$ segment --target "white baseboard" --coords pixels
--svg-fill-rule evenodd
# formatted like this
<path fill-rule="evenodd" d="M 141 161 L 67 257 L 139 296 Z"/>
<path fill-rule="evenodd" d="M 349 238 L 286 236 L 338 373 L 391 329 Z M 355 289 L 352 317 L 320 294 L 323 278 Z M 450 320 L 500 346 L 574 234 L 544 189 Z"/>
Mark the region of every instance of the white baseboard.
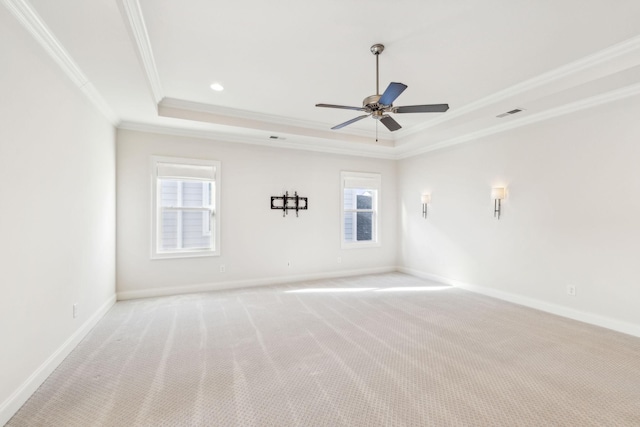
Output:
<path fill-rule="evenodd" d="M 114 294 L 75 332 L 43 363 L 31 374 L 31 376 L 0 405 L 0 426 L 6 424 L 12 417 L 47 378 L 71 352 L 116 302 L 116 298 Z"/>
<path fill-rule="evenodd" d="M 371 274 L 378 274 L 398 271 L 398 267 L 393 266 L 353 270 L 343 270 L 326 273 L 315 273 L 292 276 L 282 276 L 258 279 L 240 280 L 201 284 L 181 286 L 117 292 L 117 300 L 123 300 L 145 298 L 204 292 L 272 285 L 313 280 L 317 280 Z"/>
<path fill-rule="evenodd" d="M 520 295 L 505 292 L 485 287 L 461 282 L 440 276 L 404 267 L 399 267 L 398 271 L 425 279 L 445 284 L 488 296 L 557 315 L 586 323 L 634 336 L 640 337 L 640 325 L 630 323 L 595 314 L 584 312 L 560 305 Z"/>

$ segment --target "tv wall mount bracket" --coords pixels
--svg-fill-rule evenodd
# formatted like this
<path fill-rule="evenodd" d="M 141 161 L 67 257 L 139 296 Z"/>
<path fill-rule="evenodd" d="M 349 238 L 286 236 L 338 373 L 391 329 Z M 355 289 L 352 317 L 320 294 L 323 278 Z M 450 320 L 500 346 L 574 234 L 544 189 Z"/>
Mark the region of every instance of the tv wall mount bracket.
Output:
<path fill-rule="evenodd" d="M 299 197 L 296 191 L 293 196 L 289 196 L 288 190 L 281 196 L 271 196 L 271 209 L 279 209 L 283 210 L 283 217 L 287 216 L 289 210 L 296 210 L 296 218 L 300 210 L 308 210 L 308 197 Z"/>

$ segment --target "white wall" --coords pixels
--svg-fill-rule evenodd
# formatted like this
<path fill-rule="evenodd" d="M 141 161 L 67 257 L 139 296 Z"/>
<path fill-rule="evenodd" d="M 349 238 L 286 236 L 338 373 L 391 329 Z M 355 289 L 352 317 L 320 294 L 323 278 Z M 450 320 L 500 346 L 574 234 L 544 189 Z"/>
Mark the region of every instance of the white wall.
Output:
<path fill-rule="evenodd" d="M 115 291 L 115 133 L 113 127 L 99 115 L 78 89 L 4 8 L 0 6 L 0 51 L 3 57 L 0 68 L 0 287 L 2 291 L 0 304 L 0 426 L 6 421 L 81 337 L 94 315 L 104 310 L 113 299 Z M 79 315 L 74 320 L 72 308 L 73 303 L 78 303 Z"/>
<path fill-rule="evenodd" d="M 117 285 L 119 298 L 176 293 L 273 282 L 294 279 L 346 274 L 357 271 L 393 270 L 396 265 L 396 176 L 395 161 L 363 158 L 195 139 L 184 137 L 118 130 L 117 167 L 118 192 L 117 207 Z M 221 257 L 150 260 L 151 198 L 150 159 L 152 155 L 200 158 L 221 161 Z M 342 170 L 382 173 L 381 246 L 376 248 L 341 250 L 340 245 L 340 174 Z M 284 219 L 281 211 L 270 209 L 270 197 L 280 195 L 287 190 L 309 198 L 309 210 L 301 211 L 298 218 L 292 212 Z M 226 272 L 220 273 L 220 264 L 225 264 Z"/>
<path fill-rule="evenodd" d="M 439 276 L 480 291 L 631 333 L 640 335 L 640 172 L 640 99 L 635 97 L 514 130 L 450 149 L 400 161 L 398 167 L 401 234 L 399 261 L 409 271 Z M 500 220 L 494 219 L 490 188 L 506 184 L 509 193 Z M 420 193 L 431 190 L 432 198 L 427 221 L 421 218 Z M 565 293 L 568 283 L 577 286 L 577 295 L 573 298 Z"/>

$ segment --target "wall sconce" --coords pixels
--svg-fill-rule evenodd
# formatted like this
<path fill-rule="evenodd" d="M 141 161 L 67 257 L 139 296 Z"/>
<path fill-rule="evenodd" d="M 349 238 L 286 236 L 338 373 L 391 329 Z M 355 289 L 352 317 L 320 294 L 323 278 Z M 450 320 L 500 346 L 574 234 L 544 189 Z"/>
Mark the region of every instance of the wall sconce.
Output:
<path fill-rule="evenodd" d="M 427 206 L 431 199 L 431 195 L 427 193 L 425 193 L 421 195 L 422 209 L 422 214 L 423 218 L 427 218 Z"/>
<path fill-rule="evenodd" d="M 494 216 L 500 219 L 501 209 L 501 200 L 505 199 L 506 193 L 506 189 L 503 187 L 496 187 L 491 190 L 491 197 L 494 201 Z"/>

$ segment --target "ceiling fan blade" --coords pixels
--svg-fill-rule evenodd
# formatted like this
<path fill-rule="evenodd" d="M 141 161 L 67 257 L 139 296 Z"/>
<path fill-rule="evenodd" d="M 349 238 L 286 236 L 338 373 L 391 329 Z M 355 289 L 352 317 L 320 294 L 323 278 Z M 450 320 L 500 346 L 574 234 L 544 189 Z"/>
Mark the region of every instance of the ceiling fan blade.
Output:
<path fill-rule="evenodd" d="M 442 112 L 446 112 L 449 108 L 449 104 L 433 104 L 431 105 L 424 105 L 404 106 L 394 107 L 392 111 L 395 113 L 421 113 Z"/>
<path fill-rule="evenodd" d="M 393 82 L 389 84 L 389 85 L 378 101 L 378 103 L 387 106 L 392 105 L 393 102 L 408 86 L 401 83 Z"/>
<path fill-rule="evenodd" d="M 314 106 L 318 107 L 331 108 L 344 109 L 360 111 L 364 111 L 364 107 L 355 107 L 338 105 L 328 104 L 324 104 L 320 103 L 322 104 L 317 104 Z"/>
<path fill-rule="evenodd" d="M 388 131 L 395 131 L 402 128 L 401 127 L 391 116 L 385 116 L 380 119 L 380 120 L 383 124 L 385 126 L 390 130 Z"/>
<path fill-rule="evenodd" d="M 369 117 L 369 114 L 365 115 L 363 115 L 350 120 L 335 126 L 330 129 L 335 130 L 340 129 L 342 128 L 353 123 L 358 121 L 367 117 Z"/>

